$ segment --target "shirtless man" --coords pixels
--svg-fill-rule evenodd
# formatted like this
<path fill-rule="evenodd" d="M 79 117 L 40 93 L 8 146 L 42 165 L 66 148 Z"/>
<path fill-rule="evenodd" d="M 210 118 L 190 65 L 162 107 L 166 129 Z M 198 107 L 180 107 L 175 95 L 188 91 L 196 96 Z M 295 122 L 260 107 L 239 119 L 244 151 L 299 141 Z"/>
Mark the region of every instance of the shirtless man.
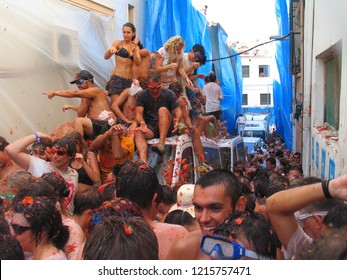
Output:
<path fill-rule="evenodd" d="M 156 235 L 159 247 L 159 259 L 166 259 L 168 253 L 174 243 L 184 237 L 189 232 L 183 226 L 163 223 L 155 221 L 160 201 L 158 201 L 158 192 L 160 187 L 155 170 L 141 160 L 137 160 L 135 161 L 130 161 L 123 164 L 120 168 L 115 181 L 117 197 L 126 198 L 138 204 L 144 218 L 151 227 Z"/>
<path fill-rule="evenodd" d="M 224 170 L 213 170 L 199 178 L 194 189 L 193 203 L 195 207 L 195 218 L 199 224 L 200 230 L 195 231 L 188 234 L 182 239 L 178 240 L 172 247 L 166 259 L 187 259 L 191 260 L 202 259 L 209 259 L 211 258 L 200 251 L 200 242 L 204 234 L 212 235 L 217 226 L 232 212 L 236 210 L 244 211 L 246 200 L 243 195 L 242 197 L 241 188 L 237 179 L 230 171 Z"/>
<path fill-rule="evenodd" d="M 82 70 L 76 74 L 76 76 L 74 80 L 69 83 L 76 84 L 78 88 L 77 90 L 73 90 L 53 91 L 44 92 L 43 94 L 47 95 L 50 100 L 55 96 L 70 98 L 80 97 L 88 100 L 89 101 L 87 110 L 88 114 L 88 118 L 80 117 L 75 119 L 73 123 L 73 128 L 84 136 L 85 134 L 93 138 L 94 138 L 100 134 L 103 127 L 107 124 L 107 120 L 100 120 L 100 113 L 104 111 L 110 111 L 110 107 L 104 91 L 98 87 L 94 85 L 93 76 L 90 72 L 86 70 Z M 84 102 L 88 102 L 85 99 Z M 85 108 L 85 104 L 83 107 Z"/>

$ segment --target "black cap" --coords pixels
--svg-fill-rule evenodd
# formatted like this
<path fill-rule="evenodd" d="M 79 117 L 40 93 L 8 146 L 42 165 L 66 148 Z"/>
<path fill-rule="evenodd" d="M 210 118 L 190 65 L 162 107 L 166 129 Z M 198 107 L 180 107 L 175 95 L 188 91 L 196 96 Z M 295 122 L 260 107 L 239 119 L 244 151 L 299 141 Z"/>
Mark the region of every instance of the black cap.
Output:
<path fill-rule="evenodd" d="M 89 71 L 85 70 L 81 70 L 81 71 L 77 73 L 74 80 L 69 83 L 71 84 L 75 84 L 78 80 L 82 79 L 83 80 L 93 80 L 93 76 Z"/>

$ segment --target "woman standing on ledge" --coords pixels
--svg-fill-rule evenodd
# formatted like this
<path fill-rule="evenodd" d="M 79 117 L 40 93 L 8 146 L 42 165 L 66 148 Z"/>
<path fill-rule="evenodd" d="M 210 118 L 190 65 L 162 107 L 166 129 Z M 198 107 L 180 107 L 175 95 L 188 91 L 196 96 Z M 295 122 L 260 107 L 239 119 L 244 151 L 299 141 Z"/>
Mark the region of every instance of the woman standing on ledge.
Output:
<path fill-rule="evenodd" d="M 135 43 L 136 33 L 136 29 L 133 24 L 128 22 L 124 24 L 122 28 L 123 36 L 123 40 L 118 40 L 114 41 L 111 47 L 107 49 L 104 55 L 104 59 L 108 59 L 114 54 L 116 65 L 114 69 L 111 77 L 108 83 L 107 89 L 111 98 L 112 108 L 114 103 L 118 97 L 123 91 L 131 86 L 133 77 L 133 64 L 140 65 L 141 61 L 140 50 L 139 46 Z"/>

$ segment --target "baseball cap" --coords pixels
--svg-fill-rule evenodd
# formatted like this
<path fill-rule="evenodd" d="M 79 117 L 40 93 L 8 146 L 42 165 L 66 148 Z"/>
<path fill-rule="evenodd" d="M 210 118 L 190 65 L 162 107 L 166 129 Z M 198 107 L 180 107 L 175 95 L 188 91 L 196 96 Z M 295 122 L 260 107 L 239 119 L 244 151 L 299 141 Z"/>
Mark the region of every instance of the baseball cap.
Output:
<path fill-rule="evenodd" d="M 195 216 L 195 211 L 193 203 L 193 197 L 195 185 L 193 184 L 184 184 L 178 189 L 177 194 L 177 203 L 172 206 L 169 211 L 170 212 L 176 210 L 181 210 L 186 211 L 192 215 L 194 218 Z"/>
<path fill-rule="evenodd" d="M 75 84 L 78 80 L 82 79 L 83 80 L 92 80 L 93 78 L 93 76 L 89 71 L 85 70 L 81 70 L 81 71 L 77 73 L 74 80 L 69 83 L 71 84 Z"/>

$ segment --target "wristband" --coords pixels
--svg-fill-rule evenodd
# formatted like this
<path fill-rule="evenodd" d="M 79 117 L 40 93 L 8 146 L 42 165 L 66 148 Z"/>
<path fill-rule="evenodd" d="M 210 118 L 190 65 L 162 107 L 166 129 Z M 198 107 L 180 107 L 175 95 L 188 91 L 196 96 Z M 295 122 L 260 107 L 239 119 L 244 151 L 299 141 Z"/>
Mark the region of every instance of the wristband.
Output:
<path fill-rule="evenodd" d="M 38 132 L 34 132 L 34 133 L 36 140 L 37 143 L 40 143 L 40 138 L 37 133 Z"/>
<path fill-rule="evenodd" d="M 326 181 L 322 181 L 322 189 L 324 194 L 326 198 L 332 198 L 331 194 L 330 194 L 329 190 L 328 186 L 329 187 L 330 180 L 324 180 Z"/>

